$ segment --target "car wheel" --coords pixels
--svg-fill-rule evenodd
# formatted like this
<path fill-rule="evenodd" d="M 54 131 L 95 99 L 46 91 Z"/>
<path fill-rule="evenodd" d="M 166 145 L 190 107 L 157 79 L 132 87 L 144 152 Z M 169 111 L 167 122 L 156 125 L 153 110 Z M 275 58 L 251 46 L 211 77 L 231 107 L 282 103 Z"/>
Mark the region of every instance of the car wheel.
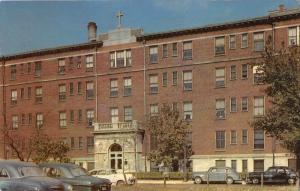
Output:
<path fill-rule="evenodd" d="M 258 184 L 259 183 L 259 179 L 257 178 L 253 178 L 252 181 L 253 184 Z"/>
<path fill-rule="evenodd" d="M 197 176 L 196 178 L 195 176 L 194 183 L 197 184 L 201 184 L 202 182 L 202 181 L 201 177 Z"/>
<path fill-rule="evenodd" d="M 116 184 L 118 186 L 124 185 L 126 183 L 122 180 L 118 180 Z"/>
<path fill-rule="evenodd" d="M 226 179 L 226 183 L 229 184 L 233 184 L 234 181 L 232 177 L 227 177 Z"/>
<path fill-rule="evenodd" d="M 295 184 L 295 180 L 293 178 L 289 178 L 288 180 L 288 184 L 292 185 Z"/>

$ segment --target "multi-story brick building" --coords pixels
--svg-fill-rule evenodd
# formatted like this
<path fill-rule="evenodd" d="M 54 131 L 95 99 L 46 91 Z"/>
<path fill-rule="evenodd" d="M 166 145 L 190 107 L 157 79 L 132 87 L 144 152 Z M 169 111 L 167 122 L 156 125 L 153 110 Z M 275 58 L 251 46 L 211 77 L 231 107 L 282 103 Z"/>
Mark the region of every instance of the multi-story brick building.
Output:
<path fill-rule="evenodd" d="M 97 27 L 95 23 L 89 23 L 89 43 L 54 48 L 1 57 L 1 103 L 1 124 L 18 133 L 26 134 L 30 129 L 38 127 L 51 136 L 66 140 L 71 146 L 70 156 L 75 161 L 89 168 L 95 165 L 103 168 L 108 167 L 129 170 L 150 170 L 145 154 L 150 150 L 150 136 L 145 132 L 142 124 L 149 115 L 156 115 L 163 104 L 167 103 L 178 109 L 184 119 L 190 122 L 192 129 L 191 137 L 194 154 L 191 158 L 194 170 L 206 170 L 209 166 L 220 165 L 231 166 L 239 171 L 246 170 L 250 171 L 265 169 L 273 164 L 273 153 L 275 157 L 275 165 L 291 165 L 294 156 L 285 150 L 273 139 L 265 135 L 263 130 L 255 130 L 249 125 L 254 118 L 262 116 L 270 105 L 264 91 L 265 86 L 259 83 L 259 73 L 255 73 L 255 63 L 259 62 L 267 40 L 270 36 L 274 48 L 279 48 L 284 41 L 286 46 L 299 45 L 300 9 L 288 10 L 281 6 L 278 10 L 271 12 L 266 16 L 215 25 L 211 25 L 195 28 L 149 34 L 143 34 L 143 30 L 136 30 L 120 27 L 107 33 L 97 36 Z M 1 157 L 11 157 L 11 151 L 1 143 Z"/>

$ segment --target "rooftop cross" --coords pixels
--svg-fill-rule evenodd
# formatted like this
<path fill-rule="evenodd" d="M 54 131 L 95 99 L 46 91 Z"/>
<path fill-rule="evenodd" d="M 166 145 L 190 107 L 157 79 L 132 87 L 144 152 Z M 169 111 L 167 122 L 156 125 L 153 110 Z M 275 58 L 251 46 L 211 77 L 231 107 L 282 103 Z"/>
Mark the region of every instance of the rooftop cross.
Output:
<path fill-rule="evenodd" d="M 118 28 L 121 28 L 122 26 L 122 18 L 124 15 L 120 10 L 117 14 L 118 22 Z"/>

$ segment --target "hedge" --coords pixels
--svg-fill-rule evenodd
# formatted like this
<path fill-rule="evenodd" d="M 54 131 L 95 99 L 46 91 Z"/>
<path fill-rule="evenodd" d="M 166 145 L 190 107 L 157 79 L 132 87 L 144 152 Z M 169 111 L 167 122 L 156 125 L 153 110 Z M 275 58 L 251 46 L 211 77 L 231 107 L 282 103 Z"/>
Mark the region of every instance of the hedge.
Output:
<path fill-rule="evenodd" d="M 138 179 L 146 179 L 155 180 L 162 179 L 164 178 L 164 174 L 161 172 L 139 172 L 137 173 L 131 173 L 134 174 L 137 178 Z M 180 172 L 169 172 L 167 178 L 170 179 L 174 180 L 179 179 L 184 179 L 184 173 Z M 188 178 L 190 178 L 192 177 L 192 173 L 189 172 L 188 174 Z"/>

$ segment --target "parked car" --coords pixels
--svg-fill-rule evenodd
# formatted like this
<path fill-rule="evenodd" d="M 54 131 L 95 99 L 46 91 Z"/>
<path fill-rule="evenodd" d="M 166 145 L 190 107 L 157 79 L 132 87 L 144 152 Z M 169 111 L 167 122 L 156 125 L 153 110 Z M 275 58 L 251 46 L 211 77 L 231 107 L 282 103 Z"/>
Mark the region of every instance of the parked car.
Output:
<path fill-rule="evenodd" d="M 207 170 L 209 171 L 203 172 L 193 172 L 192 179 L 193 179 L 195 184 L 201 184 L 201 183 L 209 181 L 210 182 L 225 182 L 228 184 L 232 184 L 238 181 L 240 181 L 240 177 L 238 173 L 234 170 L 228 167 L 212 167 Z"/>
<path fill-rule="evenodd" d="M 109 179 L 112 183 L 113 184 L 117 185 L 121 185 L 126 183 L 124 174 L 116 171 L 117 170 L 111 169 L 106 170 L 102 169 L 96 169 L 89 171 L 89 173 L 92 176 L 96 177 Z M 131 174 L 126 174 L 127 184 L 134 184 L 135 182 L 135 177 Z"/>
<path fill-rule="evenodd" d="M 289 168 L 285 166 L 276 166 L 272 167 L 269 167 L 265 172 L 253 172 L 249 173 L 249 175 L 247 181 L 248 182 L 255 184 L 257 184 L 261 182 L 261 174 L 263 173 L 263 182 L 266 183 L 282 183 L 295 184 L 298 177 L 297 176 L 296 172 Z"/>
<path fill-rule="evenodd" d="M 64 163 L 43 163 L 39 165 L 47 175 L 47 176 L 55 178 L 64 182 L 72 185 L 74 190 L 79 191 L 110 191 L 111 189 L 111 182 L 107 179 L 102 178 L 98 178 L 91 176 L 89 176 L 86 170 L 74 164 Z"/>
<path fill-rule="evenodd" d="M 0 190 L 5 191 L 44 191 L 52 190 L 59 191 L 72 191 L 73 187 L 69 184 L 65 184 L 58 180 L 51 178 L 47 177 L 40 168 L 36 165 L 32 163 L 21 162 L 17 161 L 10 161 L 0 160 Z"/>

